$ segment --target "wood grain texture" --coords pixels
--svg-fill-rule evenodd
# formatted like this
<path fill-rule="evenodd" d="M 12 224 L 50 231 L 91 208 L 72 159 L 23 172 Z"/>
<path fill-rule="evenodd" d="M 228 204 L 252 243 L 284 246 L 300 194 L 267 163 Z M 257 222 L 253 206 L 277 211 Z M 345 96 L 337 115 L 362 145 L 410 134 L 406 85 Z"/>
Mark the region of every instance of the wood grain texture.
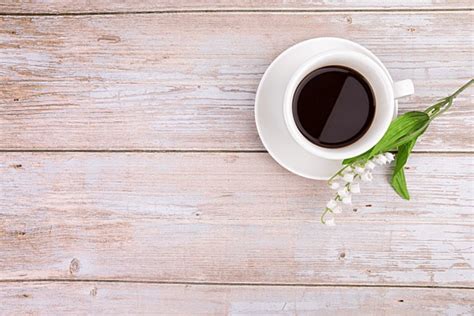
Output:
<path fill-rule="evenodd" d="M 466 315 L 474 313 L 474 291 L 458 289 L 371 288 L 329 287 L 235 286 L 184 285 L 83 282 L 26 282 L 24 283 L 2 283 L 0 290 L 0 301 L 4 311 L 8 311 L 10 315 L 27 314 L 41 315 L 51 313 L 95 315 L 99 314 L 116 315 L 158 314 L 163 315 L 345 315 Z"/>
<path fill-rule="evenodd" d="M 78 150 L 135 149 L 170 150 L 263 150 L 254 124 L 253 107 L 256 88 L 265 69 L 276 56 L 289 46 L 305 39 L 322 36 L 346 37 L 365 45 L 380 57 L 396 79 L 412 78 L 415 83 L 416 95 L 400 103 L 401 111 L 425 108 L 435 100 L 453 91 L 472 76 L 472 20 L 473 12 L 354 12 L 345 13 L 221 13 L 24 17 L 3 16 L 0 20 L 0 149 Z M 474 151 L 472 139 L 473 113 L 472 100 L 467 92 L 446 115 L 435 122 L 416 149 L 420 151 Z"/>
<path fill-rule="evenodd" d="M 392 0 L 388 1 L 366 0 L 307 0 L 303 1 L 291 0 L 262 0 L 258 1 L 250 0 L 237 1 L 223 0 L 195 0 L 191 1 L 181 0 L 144 0 L 138 1 L 128 0 L 82 1 L 64 0 L 43 1 L 37 0 L 31 1 L 19 0 L 4 0 L 0 5 L 0 13 L 77 13 L 157 11 L 204 10 L 342 10 L 387 9 L 391 10 L 404 9 L 449 9 L 472 8 L 472 2 L 468 0 Z"/>
<path fill-rule="evenodd" d="M 318 222 L 321 209 L 331 195 L 324 182 L 312 181 L 295 176 L 282 169 L 265 153 L 15 153 L 2 153 L 0 163 L 0 245 L 0 279 L 69 279 L 134 280 L 184 282 L 326 284 L 391 284 L 443 286 L 474 286 L 473 274 L 473 159 L 458 154 L 416 155 L 408 162 L 407 176 L 413 199 L 407 202 L 397 197 L 384 179 L 389 171 L 379 168 L 375 183 L 362 186 L 363 195 L 354 198 L 354 206 L 338 217 L 339 227 L 327 227 Z"/>

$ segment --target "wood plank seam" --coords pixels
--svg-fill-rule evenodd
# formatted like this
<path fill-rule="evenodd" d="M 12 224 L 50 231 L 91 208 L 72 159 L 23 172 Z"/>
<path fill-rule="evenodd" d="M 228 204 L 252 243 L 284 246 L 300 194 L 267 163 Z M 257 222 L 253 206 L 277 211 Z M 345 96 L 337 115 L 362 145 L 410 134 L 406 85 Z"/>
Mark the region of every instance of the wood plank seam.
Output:
<path fill-rule="evenodd" d="M 253 153 L 268 153 L 268 151 L 256 149 L 255 150 L 249 149 L 250 150 L 242 149 L 235 150 L 217 149 L 205 149 L 195 150 L 191 149 L 175 150 L 167 150 L 127 149 L 114 149 L 110 150 L 96 149 L 48 149 L 0 149 L 0 153 L 204 153 Z M 458 155 L 462 154 L 469 155 L 474 155 L 474 152 L 466 151 L 429 151 L 423 150 L 417 151 L 416 149 L 411 152 L 417 154 L 449 154 Z"/>
<path fill-rule="evenodd" d="M 415 285 L 393 284 L 356 284 L 334 283 L 259 283 L 237 282 L 204 282 L 182 281 L 161 281 L 141 280 L 111 279 L 67 279 L 53 278 L 51 279 L 0 279 L 0 284 L 11 283 L 28 283 L 35 282 L 50 283 L 54 282 L 87 283 L 112 283 L 141 284 L 174 285 L 185 285 L 208 286 L 233 286 L 237 287 L 242 286 L 267 287 L 327 287 L 350 288 L 407 288 L 430 289 L 457 289 L 474 290 L 474 286 L 451 286 L 429 285 Z"/>
<path fill-rule="evenodd" d="M 357 9 L 194 9 L 172 10 L 118 11 L 86 12 L 40 12 L 36 13 L 6 12 L 0 12 L 0 16 L 83 16 L 106 15 L 137 15 L 160 14 L 191 14 L 195 13 L 199 14 L 206 13 L 212 14 L 213 13 L 365 13 L 402 12 L 411 12 L 415 13 L 420 12 L 466 12 L 473 11 L 473 8 L 465 7 L 460 8 L 435 8 L 431 9 L 427 8 L 411 9 L 396 8 L 392 9 L 371 9 L 367 8 Z"/>

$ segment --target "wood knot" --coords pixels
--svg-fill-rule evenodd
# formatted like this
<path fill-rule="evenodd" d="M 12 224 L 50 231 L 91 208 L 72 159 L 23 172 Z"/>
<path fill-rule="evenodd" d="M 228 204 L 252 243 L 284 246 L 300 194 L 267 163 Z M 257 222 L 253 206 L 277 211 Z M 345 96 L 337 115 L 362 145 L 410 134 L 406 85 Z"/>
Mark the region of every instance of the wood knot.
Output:
<path fill-rule="evenodd" d="M 224 157 L 224 161 L 228 163 L 234 163 L 239 157 L 240 156 L 233 154 L 235 155 L 227 155 Z"/>
<path fill-rule="evenodd" d="M 70 263 L 69 268 L 69 272 L 70 274 L 74 274 L 78 272 L 79 272 L 80 268 L 80 261 L 78 259 L 74 258 L 73 258 Z"/>
<path fill-rule="evenodd" d="M 26 235 L 26 232 L 24 231 L 15 231 L 17 237 L 20 238 Z"/>
<path fill-rule="evenodd" d="M 90 295 L 94 297 L 97 295 L 97 287 L 94 286 L 90 291 Z"/>
<path fill-rule="evenodd" d="M 344 17 L 345 21 L 349 24 L 352 24 L 352 17 L 348 15 Z"/>
<path fill-rule="evenodd" d="M 341 252 L 339 255 L 339 259 L 344 259 L 346 255 L 345 252 Z"/>
<path fill-rule="evenodd" d="M 113 43 L 117 43 L 121 41 L 121 38 L 119 36 L 109 35 L 102 35 L 104 36 L 100 36 L 97 40 L 99 42 L 103 41 Z"/>

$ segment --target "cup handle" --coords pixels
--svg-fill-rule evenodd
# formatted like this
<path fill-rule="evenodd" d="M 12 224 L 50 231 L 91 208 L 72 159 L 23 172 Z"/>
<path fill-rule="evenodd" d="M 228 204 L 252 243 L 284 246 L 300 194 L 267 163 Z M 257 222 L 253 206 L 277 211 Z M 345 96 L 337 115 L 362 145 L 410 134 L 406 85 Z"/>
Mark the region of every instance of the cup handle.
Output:
<path fill-rule="evenodd" d="M 414 85 L 412 81 L 413 80 L 407 79 L 406 80 L 402 80 L 400 81 L 394 82 L 393 86 L 394 94 L 395 99 L 397 99 L 414 94 Z"/>

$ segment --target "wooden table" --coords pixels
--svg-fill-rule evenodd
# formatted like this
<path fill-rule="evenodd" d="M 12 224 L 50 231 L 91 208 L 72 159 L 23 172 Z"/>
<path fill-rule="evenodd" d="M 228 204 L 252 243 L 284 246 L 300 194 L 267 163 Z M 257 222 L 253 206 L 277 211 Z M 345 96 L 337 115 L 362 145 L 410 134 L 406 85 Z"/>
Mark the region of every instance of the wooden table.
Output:
<path fill-rule="evenodd" d="M 324 182 L 303 179 L 284 170 L 264 151 L 254 124 L 254 94 L 264 70 L 279 53 L 299 41 L 320 36 L 344 37 L 363 44 L 381 58 L 395 79 L 413 78 L 417 93 L 400 103 L 400 112 L 424 108 L 462 85 L 473 75 L 473 17 L 471 0 L 361 1 L 342 0 L 288 1 L 209 1 L 131 1 L 26 1 L 2 0 L 0 13 L 0 313 L 15 314 L 111 313 L 151 314 L 335 314 L 470 314 L 474 312 L 473 228 L 474 186 L 472 89 L 459 98 L 451 111 L 431 125 L 408 162 L 407 175 L 413 199 L 408 202 L 397 197 L 387 182 L 388 169 L 379 168 L 375 182 L 363 187 L 363 193 L 355 199 L 353 208 L 338 217 L 338 227 L 326 227 L 319 222 L 320 210 L 331 195 Z"/>

